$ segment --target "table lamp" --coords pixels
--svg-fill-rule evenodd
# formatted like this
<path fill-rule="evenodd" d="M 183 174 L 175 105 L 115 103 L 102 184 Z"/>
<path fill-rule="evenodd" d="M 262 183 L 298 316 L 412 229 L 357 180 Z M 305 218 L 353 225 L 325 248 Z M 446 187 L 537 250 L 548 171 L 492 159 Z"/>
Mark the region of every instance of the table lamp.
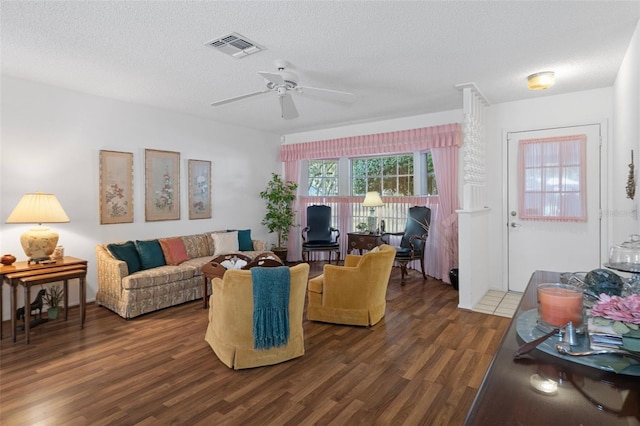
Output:
<path fill-rule="evenodd" d="M 40 225 L 43 223 L 62 223 L 71 222 L 55 195 L 38 192 L 24 195 L 7 219 L 5 223 L 27 223 L 31 224 L 35 223 L 39 225 L 22 234 L 20 239 L 23 250 L 29 259 L 28 263 L 38 263 L 50 260 L 50 256 L 53 252 L 58 242 L 58 234 L 47 227 Z"/>
<path fill-rule="evenodd" d="M 375 207 L 379 207 L 384 205 L 381 199 L 379 192 L 375 191 L 370 191 L 372 192 L 367 192 L 364 200 L 362 204 L 364 208 L 365 207 L 370 207 L 369 214 L 367 225 L 368 231 L 375 234 L 377 226 L 377 219 L 375 215 Z"/>

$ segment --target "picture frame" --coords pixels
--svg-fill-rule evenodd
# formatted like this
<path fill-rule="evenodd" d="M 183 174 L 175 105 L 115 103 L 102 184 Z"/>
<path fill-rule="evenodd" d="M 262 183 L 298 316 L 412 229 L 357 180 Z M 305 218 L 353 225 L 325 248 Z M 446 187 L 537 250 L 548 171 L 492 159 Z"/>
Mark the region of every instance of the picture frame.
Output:
<path fill-rule="evenodd" d="M 99 198 L 100 224 L 132 223 L 134 219 L 133 188 L 133 153 L 107 150 L 99 150 Z"/>
<path fill-rule="evenodd" d="M 212 217 L 211 181 L 211 161 L 188 159 L 188 175 L 189 189 L 188 193 L 189 215 L 189 220 L 198 219 L 207 219 Z"/>
<path fill-rule="evenodd" d="M 175 220 L 180 220 L 180 153 L 178 152 L 149 149 L 145 149 L 145 221 L 152 221 Z"/>

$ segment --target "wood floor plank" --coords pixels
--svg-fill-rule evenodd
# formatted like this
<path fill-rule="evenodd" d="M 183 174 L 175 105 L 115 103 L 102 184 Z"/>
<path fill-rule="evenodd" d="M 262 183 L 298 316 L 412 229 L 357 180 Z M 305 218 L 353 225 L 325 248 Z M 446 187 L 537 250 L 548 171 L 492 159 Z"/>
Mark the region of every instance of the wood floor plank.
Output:
<path fill-rule="evenodd" d="M 509 323 L 510 319 L 457 309 L 458 293 L 448 285 L 433 279 L 424 281 L 419 273 L 411 271 L 404 287 L 399 284 L 400 272 L 394 269 L 387 293 L 386 317 L 373 327 L 355 327 L 304 321 L 305 356 L 281 364 L 239 371 L 231 370 L 219 361 L 204 339 L 208 317 L 199 300 L 127 320 L 91 302 L 87 307 L 85 328 L 79 329 L 79 308 L 71 307 L 68 320 L 50 321 L 33 329 L 30 344 L 25 345 L 22 333 L 15 343 L 6 337 L 0 341 L 0 425 L 216 425 L 431 424 L 456 425 L 462 423 L 494 353 Z M 321 273 L 323 263 L 312 263 L 312 274 Z M 4 322 L 5 336 L 9 334 L 9 323 Z"/>

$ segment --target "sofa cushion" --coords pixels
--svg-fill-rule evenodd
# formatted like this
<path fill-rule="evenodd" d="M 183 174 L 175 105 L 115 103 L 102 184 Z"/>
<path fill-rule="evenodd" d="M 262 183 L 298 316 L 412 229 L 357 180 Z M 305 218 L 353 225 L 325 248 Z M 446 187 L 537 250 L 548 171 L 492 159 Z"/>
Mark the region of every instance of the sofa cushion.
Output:
<path fill-rule="evenodd" d="M 189 257 L 182 239 L 180 238 L 168 238 L 164 239 L 159 239 L 163 254 L 167 265 L 177 265 L 185 261 L 189 260 Z"/>
<path fill-rule="evenodd" d="M 127 290 L 172 285 L 177 286 L 181 282 L 193 278 L 196 271 L 193 267 L 182 265 L 175 266 L 163 266 L 140 271 L 134 274 L 123 278 L 122 283 L 122 287 Z"/>
<path fill-rule="evenodd" d="M 161 246 L 158 240 L 152 240 L 144 241 L 136 240 L 136 246 L 142 267 L 142 269 L 149 269 L 166 265 Z"/>
<path fill-rule="evenodd" d="M 214 241 L 214 256 L 238 252 L 239 248 L 238 239 L 238 235 L 237 230 L 233 232 L 219 233 L 213 233 L 212 237 Z"/>
<path fill-rule="evenodd" d="M 209 248 L 209 243 L 206 235 L 202 234 L 194 234 L 196 235 L 181 236 L 188 255 L 190 259 L 208 256 L 212 255 Z"/>
<path fill-rule="evenodd" d="M 124 261 L 127 265 L 128 273 L 131 274 L 140 271 L 142 267 L 138 252 L 135 245 L 132 240 L 121 244 L 108 244 L 107 249 L 111 254 L 115 258 L 119 260 Z"/>

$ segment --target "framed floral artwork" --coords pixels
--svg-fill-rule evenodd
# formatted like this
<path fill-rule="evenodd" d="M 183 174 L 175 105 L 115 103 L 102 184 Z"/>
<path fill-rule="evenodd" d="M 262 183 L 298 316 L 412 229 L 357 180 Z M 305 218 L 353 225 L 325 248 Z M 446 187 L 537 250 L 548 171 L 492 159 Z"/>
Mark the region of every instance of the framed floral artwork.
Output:
<path fill-rule="evenodd" d="M 99 151 L 99 193 L 100 215 L 100 224 L 106 224 L 129 223 L 133 222 L 133 153 L 103 150 Z"/>
<path fill-rule="evenodd" d="M 212 217 L 211 188 L 211 162 L 202 160 L 188 160 L 188 168 L 189 190 L 188 198 L 189 206 L 189 219 L 203 219 Z"/>
<path fill-rule="evenodd" d="M 145 149 L 145 221 L 180 220 L 180 192 L 179 188 L 180 172 L 180 152 Z"/>

